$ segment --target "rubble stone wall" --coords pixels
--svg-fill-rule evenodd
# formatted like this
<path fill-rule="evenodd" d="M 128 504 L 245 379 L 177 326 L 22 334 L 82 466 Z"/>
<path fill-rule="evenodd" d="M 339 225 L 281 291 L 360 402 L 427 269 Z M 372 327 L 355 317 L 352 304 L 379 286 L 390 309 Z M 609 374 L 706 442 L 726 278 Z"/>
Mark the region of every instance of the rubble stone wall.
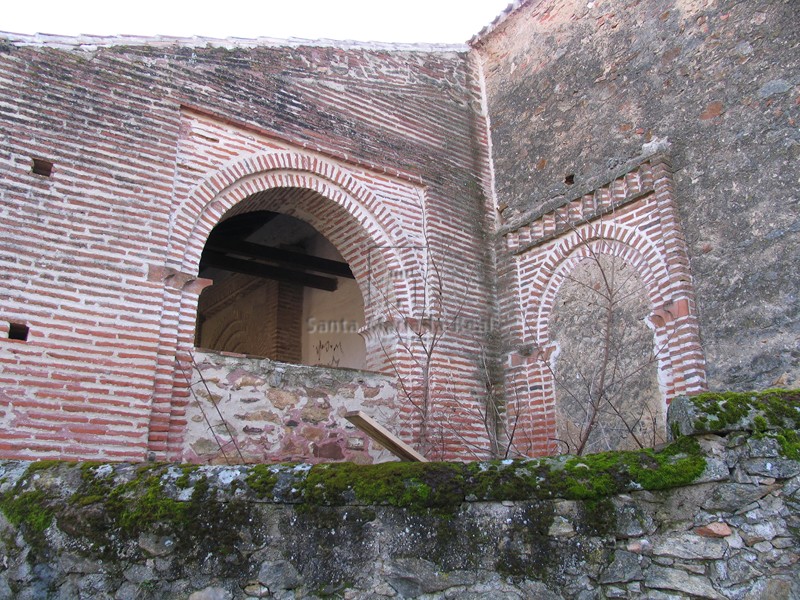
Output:
<path fill-rule="evenodd" d="M 236 463 L 303 462 L 310 463 L 345 460 L 361 464 L 390 460 L 394 457 L 344 418 L 348 411 L 363 411 L 391 431 L 397 432 L 399 425 L 395 377 L 350 369 L 337 369 L 288 364 L 255 357 L 205 351 L 195 351 L 190 400 L 187 409 L 187 428 L 182 459 L 189 463 L 224 464 L 227 460 Z"/>
<path fill-rule="evenodd" d="M 602 598 L 786 600 L 800 596 L 800 452 L 797 435 L 799 394 L 707 396 L 677 399 L 670 409 L 670 429 L 680 438 L 660 450 L 479 463 L 387 463 L 364 466 L 343 463 L 322 465 L 194 466 L 167 464 L 34 463 L 7 461 L 0 464 L 0 599 L 79 598 L 226 600 L 260 598 L 367 598 L 578 599 Z"/>

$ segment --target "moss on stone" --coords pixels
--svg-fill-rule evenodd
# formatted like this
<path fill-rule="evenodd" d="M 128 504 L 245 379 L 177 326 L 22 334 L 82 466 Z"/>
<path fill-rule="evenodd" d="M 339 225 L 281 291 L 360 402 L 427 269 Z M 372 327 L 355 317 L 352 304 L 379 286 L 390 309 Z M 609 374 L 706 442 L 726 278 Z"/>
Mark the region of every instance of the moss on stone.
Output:
<path fill-rule="evenodd" d="M 18 526 L 23 525 L 29 528 L 33 533 L 40 533 L 47 529 L 53 521 L 54 511 L 45 492 L 38 490 L 33 491 L 5 494 L 0 500 L 0 508 L 10 523 Z"/>
<path fill-rule="evenodd" d="M 125 481 L 115 482 L 114 470 L 102 470 L 98 464 L 82 465 L 82 483 L 67 503 L 75 509 L 59 514 L 59 524 L 77 530 L 96 547 L 105 548 L 110 553 L 123 551 L 121 544 L 136 539 L 142 532 L 153 532 L 174 536 L 176 548 L 201 548 L 207 551 L 212 547 L 216 553 L 226 555 L 234 551 L 240 527 L 249 521 L 249 506 L 244 502 L 233 500 L 225 502 L 221 500 L 204 475 L 197 473 L 198 466 L 184 465 L 176 479 L 169 465 L 151 463 L 138 466 L 133 476 Z M 173 482 L 176 489 L 192 489 L 189 500 L 178 500 L 170 488 Z M 75 527 L 75 521 L 78 525 L 89 518 L 88 527 Z M 84 510 L 92 506 L 98 507 L 98 511 Z M 91 515 L 98 515 L 98 521 L 93 523 Z"/>
<path fill-rule="evenodd" d="M 250 488 L 254 492 L 261 498 L 267 498 L 272 496 L 274 491 L 275 486 L 278 480 L 278 475 L 271 466 L 261 464 L 251 467 L 250 472 L 245 481 Z"/>
<path fill-rule="evenodd" d="M 317 465 L 310 470 L 302 485 L 302 498 L 307 505 L 373 504 L 385 504 L 409 509 L 413 512 L 429 510 L 445 513 L 455 511 L 463 500 L 463 468 L 460 464 L 442 463 L 423 463 L 390 462 L 375 465 L 361 466 L 350 463 L 342 463 Z"/>
<path fill-rule="evenodd" d="M 800 436 L 796 430 L 785 429 L 779 432 L 771 433 L 769 435 L 774 437 L 778 443 L 781 454 L 787 458 L 798 461 L 800 461 Z"/>
<path fill-rule="evenodd" d="M 711 432 L 724 430 L 739 425 L 749 430 L 780 429 L 800 429 L 800 390 L 769 389 L 761 392 L 709 392 L 692 397 L 691 401 L 700 413 L 696 419 L 695 426 L 698 430 Z"/>
<path fill-rule="evenodd" d="M 692 438 L 682 438 L 659 451 L 651 450 L 608 452 L 579 457 L 569 456 L 550 459 L 496 461 L 480 463 L 404 463 L 396 462 L 362 466 L 349 463 L 324 464 L 312 467 L 304 478 L 294 482 L 305 506 L 329 506 L 353 504 L 382 504 L 406 508 L 414 512 L 434 511 L 440 514 L 453 514 L 464 501 L 526 501 L 559 498 L 578 500 L 592 500 L 635 489 L 660 490 L 689 484 L 702 474 L 706 463 L 698 442 Z M 248 481 L 259 496 L 271 493 L 278 476 L 267 467 L 255 467 Z"/>
<path fill-rule="evenodd" d="M 64 461 L 52 460 L 41 460 L 30 463 L 26 471 L 26 476 L 29 476 L 33 474 L 38 471 L 44 471 L 56 468 L 63 464 L 72 464 Z"/>
<path fill-rule="evenodd" d="M 690 484 L 705 470 L 705 461 L 698 443 L 692 438 L 682 438 L 661 450 L 615 451 L 583 456 L 568 456 L 552 459 L 508 461 L 472 464 L 467 467 L 471 473 L 469 493 L 482 500 L 524 500 L 534 498 L 560 498 L 578 500 L 598 499 L 633 489 L 659 490 Z"/>
<path fill-rule="evenodd" d="M 57 461 L 42 461 L 29 464 L 25 473 L 16 483 L 13 488 L 0 496 L 0 510 L 10 523 L 20 528 L 24 537 L 34 550 L 42 548 L 46 542 L 44 533 L 51 525 L 56 515 L 57 503 L 46 490 L 30 488 L 30 484 L 34 474 L 38 471 L 57 468 L 64 463 Z"/>
<path fill-rule="evenodd" d="M 609 497 L 603 497 L 583 501 L 580 506 L 580 518 L 576 523 L 576 529 L 578 533 L 593 536 L 604 536 L 612 533 L 616 527 L 616 511 L 612 501 Z"/>

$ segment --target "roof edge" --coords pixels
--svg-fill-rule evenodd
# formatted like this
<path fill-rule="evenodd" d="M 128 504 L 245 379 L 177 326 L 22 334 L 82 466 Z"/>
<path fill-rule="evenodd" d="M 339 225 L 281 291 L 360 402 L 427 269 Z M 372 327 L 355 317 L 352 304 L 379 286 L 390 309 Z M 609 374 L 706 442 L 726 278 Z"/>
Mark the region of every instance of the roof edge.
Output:
<path fill-rule="evenodd" d="M 305 46 L 327 47 L 346 50 L 363 50 L 434 53 L 441 52 L 465 53 L 470 49 L 468 44 L 438 44 L 367 42 L 347 40 L 291 38 L 285 39 L 269 37 L 245 38 L 234 37 L 222 38 L 199 36 L 148 36 L 126 35 L 85 35 L 71 36 L 45 33 L 27 34 L 0 31 L 0 38 L 20 47 L 46 47 L 58 49 L 90 51 L 117 46 L 182 47 L 192 48 L 217 47 L 228 49 L 266 47 L 288 47 L 293 48 Z"/>
<path fill-rule="evenodd" d="M 467 44 L 471 47 L 476 47 L 480 45 L 510 17 L 525 5 L 529 4 L 533 0 L 514 0 L 489 24 L 468 40 Z"/>

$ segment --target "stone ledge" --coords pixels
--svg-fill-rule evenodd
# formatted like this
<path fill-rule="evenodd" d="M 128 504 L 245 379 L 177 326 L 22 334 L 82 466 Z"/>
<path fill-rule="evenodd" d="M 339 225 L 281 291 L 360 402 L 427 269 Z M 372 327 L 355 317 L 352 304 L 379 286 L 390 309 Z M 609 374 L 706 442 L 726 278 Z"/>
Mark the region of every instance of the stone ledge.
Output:
<path fill-rule="evenodd" d="M 672 437 L 696 435 L 710 433 L 720 434 L 741 431 L 761 433 L 800 429 L 800 390 L 773 389 L 760 392 L 709 392 L 690 397 L 684 396 L 674 398 L 669 406 L 668 415 L 668 432 Z"/>

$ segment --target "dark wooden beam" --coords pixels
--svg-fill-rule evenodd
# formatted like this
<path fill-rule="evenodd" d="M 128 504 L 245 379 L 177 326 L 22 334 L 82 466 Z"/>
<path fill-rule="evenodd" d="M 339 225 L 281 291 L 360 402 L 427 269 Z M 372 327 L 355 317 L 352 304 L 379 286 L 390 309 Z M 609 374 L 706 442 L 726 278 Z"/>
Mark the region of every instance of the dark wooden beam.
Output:
<path fill-rule="evenodd" d="M 246 238 L 278 216 L 279 213 L 268 211 L 254 211 L 233 216 L 217 224 L 213 231 L 211 232 L 211 236 Z"/>
<path fill-rule="evenodd" d="M 307 273 L 301 271 L 272 266 L 233 257 L 206 248 L 202 256 L 202 268 L 211 267 L 233 272 L 274 280 L 295 283 L 308 287 L 329 291 L 336 291 L 338 283 L 336 279 Z"/>
<path fill-rule="evenodd" d="M 339 277 L 355 279 L 347 263 L 303 254 L 245 241 L 220 237 L 213 235 L 208 239 L 204 251 L 212 251 L 222 254 L 234 254 L 254 260 L 283 265 L 296 270 L 310 271 L 332 275 Z"/>

